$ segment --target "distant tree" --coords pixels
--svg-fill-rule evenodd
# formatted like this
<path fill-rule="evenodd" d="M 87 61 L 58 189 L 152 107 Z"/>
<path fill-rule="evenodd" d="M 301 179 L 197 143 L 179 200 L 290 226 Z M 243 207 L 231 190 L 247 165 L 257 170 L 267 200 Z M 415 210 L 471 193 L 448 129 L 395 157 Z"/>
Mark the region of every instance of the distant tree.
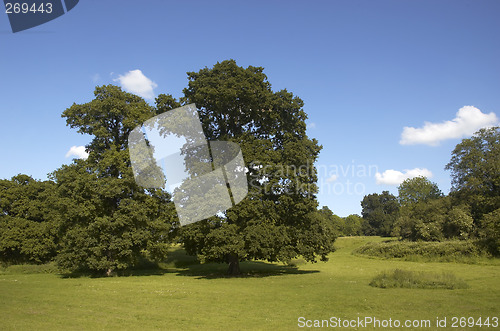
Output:
<path fill-rule="evenodd" d="M 415 240 L 435 241 L 444 239 L 443 229 L 447 218 L 447 214 L 451 206 L 448 198 L 444 199 L 442 193 L 436 184 L 430 181 L 424 176 L 407 179 L 402 182 L 398 188 L 398 199 L 401 205 L 400 214 L 395 224 L 392 234 L 400 237 L 404 239 Z"/>
<path fill-rule="evenodd" d="M 394 226 L 393 235 L 405 239 L 414 241 L 418 240 L 429 241 L 440 241 L 446 239 L 468 239 L 472 234 L 474 229 L 473 224 L 473 220 L 470 213 L 470 208 L 466 205 L 453 206 L 453 200 L 448 196 L 438 197 L 440 198 L 424 199 L 404 205 L 400 209 L 400 214 Z"/>
<path fill-rule="evenodd" d="M 287 262 L 298 256 L 303 256 L 307 261 L 326 260 L 328 255 L 333 249 L 335 234 L 328 223 L 317 211 L 317 175 L 314 165 L 321 148 L 317 141 L 307 136 L 305 120 L 307 116 L 303 109 L 303 101 L 286 90 L 273 92 L 262 67 L 239 67 L 233 59 L 188 74 L 189 83 L 182 100 L 184 104 L 196 103 L 205 134 L 209 140 L 231 141 L 240 144 L 248 172 L 249 193 L 246 198 L 221 216 L 185 226 L 181 228 L 182 239 L 187 251 L 205 261 L 225 262 L 229 263 L 228 274 L 240 273 L 239 261 L 254 259 Z"/>
<path fill-rule="evenodd" d="M 479 224 L 484 214 L 490 213 L 500 208 L 500 127 L 492 127 L 494 128 L 482 129 L 475 133 L 471 138 L 465 139 L 454 148 L 450 162 L 446 165 L 445 169 L 450 170 L 452 178 L 452 190 L 451 194 L 458 202 L 455 204 L 467 204 L 471 206 L 472 215 L 475 221 Z"/>
<path fill-rule="evenodd" d="M 401 207 L 400 214 L 395 223 L 392 234 L 401 238 L 415 241 L 419 240 L 428 241 L 439 241 L 445 238 L 443 228 L 446 222 L 451 205 L 449 198 L 437 198 L 429 200 L 417 202 Z"/>
<path fill-rule="evenodd" d="M 347 216 L 344 220 L 344 231 L 343 231 L 345 236 L 359 236 L 363 234 L 362 230 L 363 224 L 363 218 L 356 214 L 354 214 Z"/>
<path fill-rule="evenodd" d="M 181 107 L 181 103 L 176 100 L 172 95 L 168 94 L 159 94 L 157 98 L 155 98 L 156 110 L 156 114 L 158 115 L 168 111 L 176 108 Z"/>
<path fill-rule="evenodd" d="M 328 221 L 330 223 L 331 223 L 335 231 L 338 236 L 343 236 L 344 234 L 344 219 L 334 214 L 327 206 L 323 206 L 318 212 L 324 215 Z"/>
<path fill-rule="evenodd" d="M 387 191 L 384 191 L 380 194 L 377 193 L 366 195 L 361 202 L 362 210 L 362 216 L 365 221 L 363 224 L 363 233 L 366 235 L 390 236 L 391 234 L 393 225 L 399 213 L 399 204 L 397 198 Z"/>
<path fill-rule="evenodd" d="M 20 174 L 9 180 L 0 180 L 0 261 L 6 263 L 43 263 L 51 260 L 56 255 L 57 247 L 57 237 L 59 225 L 58 215 L 52 208 L 57 202 L 54 192 L 55 186 L 52 181 L 38 181 L 27 175 Z"/>
<path fill-rule="evenodd" d="M 62 229 L 61 251 L 57 258 L 58 265 L 71 270 L 83 269 L 101 272 L 109 275 L 114 271 L 135 265 L 141 257 L 161 258 L 165 256 L 169 237 L 175 218 L 174 207 L 169 194 L 161 190 L 145 190 L 136 184 L 130 165 L 127 137 L 132 129 L 146 120 L 157 114 L 157 110 L 150 106 L 140 97 L 124 92 L 118 86 L 109 85 L 95 88 L 95 97 L 92 101 L 82 104 L 74 104 L 62 113 L 68 125 L 77 129 L 79 133 L 92 135 L 94 139 L 85 147 L 89 155 L 87 160 L 76 160 L 70 165 L 64 165 L 53 173 L 52 177 L 57 184 L 57 192 L 62 202 L 58 208 L 63 218 Z"/>
<path fill-rule="evenodd" d="M 432 199 L 436 199 L 443 196 L 442 192 L 440 190 L 436 184 L 430 181 L 425 177 L 421 176 L 407 179 L 400 184 L 398 188 L 398 198 L 400 203 L 403 207 L 420 202 L 424 202 L 428 201 Z"/>

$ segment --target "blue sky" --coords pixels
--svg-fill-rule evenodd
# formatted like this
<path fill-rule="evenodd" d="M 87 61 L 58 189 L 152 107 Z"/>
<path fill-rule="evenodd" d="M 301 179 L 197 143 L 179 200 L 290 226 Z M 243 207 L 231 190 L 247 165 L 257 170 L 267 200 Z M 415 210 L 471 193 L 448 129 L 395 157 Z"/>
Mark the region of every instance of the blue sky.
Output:
<path fill-rule="evenodd" d="M 320 174 L 319 204 L 327 205 L 340 216 L 361 212 L 360 202 L 365 194 L 388 190 L 396 195 L 397 185 L 404 177 L 426 174 L 447 194 L 450 187 L 450 175 L 444 168 L 455 145 L 479 127 L 498 124 L 500 115 L 500 1 L 384 1 L 200 1 L 172 1 L 82 0 L 72 11 L 46 24 L 15 34 L 11 32 L 6 14 L 0 14 L 0 41 L 1 45 L 0 80 L 0 178 L 8 178 L 19 173 L 27 173 L 39 179 L 72 159 L 66 156 L 71 147 L 85 145 L 90 139 L 65 126 L 60 113 L 73 104 L 91 101 L 95 85 L 114 83 L 146 96 L 169 93 L 179 98 L 187 84 L 186 73 L 232 58 L 241 66 L 263 66 L 274 90 L 286 88 L 304 100 L 308 119 L 308 135 L 318 139 L 323 148 L 317 164 Z"/>

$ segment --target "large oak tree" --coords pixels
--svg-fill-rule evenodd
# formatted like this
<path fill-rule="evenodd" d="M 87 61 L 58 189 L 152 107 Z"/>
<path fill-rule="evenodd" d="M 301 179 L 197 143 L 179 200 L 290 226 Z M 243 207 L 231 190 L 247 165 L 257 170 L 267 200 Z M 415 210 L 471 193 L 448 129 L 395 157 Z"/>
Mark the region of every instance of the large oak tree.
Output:
<path fill-rule="evenodd" d="M 303 101 L 287 90 L 273 91 L 261 67 L 240 67 L 232 59 L 198 71 L 188 73 L 189 82 L 182 102 L 186 104 L 196 103 L 205 134 L 209 140 L 231 141 L 240 144 L 248 173 L 249 193 L 245 199 L 222 215 L 189 225 L 182 228 L 182 238 L 188 253 L 198 255 L 203 261 L 229 262 L 229 274 L 239 274 L 239 261 L 254 259 L 288 262 L 299 255 L 309 261 L 324 260 L 333 249 L 335 234 L 330 224 L 316 212 L 317 175 L 314 163 L 321 149 L 317 141 L 308 137 L 306 133 L 306 114 L 303 109 Z"/>

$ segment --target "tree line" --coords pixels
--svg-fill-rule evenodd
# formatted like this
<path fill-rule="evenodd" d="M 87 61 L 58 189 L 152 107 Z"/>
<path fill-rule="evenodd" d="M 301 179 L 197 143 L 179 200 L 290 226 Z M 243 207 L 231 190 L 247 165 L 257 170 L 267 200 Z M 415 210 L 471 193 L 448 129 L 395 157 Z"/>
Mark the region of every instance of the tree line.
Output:
<path fill-rule="evenodd" d="M 451 171 L 452 189 L 448 195 L 444 195 L 437 184 L 424 177 L 417 177 L 405 180 L 399 185 L 397 197 L 387 191 L 366 195 L 361 202 L 362 210 L 362 218 L 354 214 L 344 219 L 334 215 L 326 206 L 321 211 L 326 214 L 341 235 L 365 235 L 392 236 L 411 241 L 441 241 L 451 239 L 471 239 L 482 245 L 495 255 L 500 255 L 500 127 L 480 129 L 470 138 L 464 139 L 453 149 L 451 160 L 444 168 Z"/>

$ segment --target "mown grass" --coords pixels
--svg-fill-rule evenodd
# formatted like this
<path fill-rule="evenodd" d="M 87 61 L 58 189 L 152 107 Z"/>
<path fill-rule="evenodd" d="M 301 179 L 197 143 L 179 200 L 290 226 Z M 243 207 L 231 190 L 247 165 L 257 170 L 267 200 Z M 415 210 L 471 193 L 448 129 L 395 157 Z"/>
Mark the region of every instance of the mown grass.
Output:
<path fill-rule="evenodd" d="M 427 289 L 464 289 L 469 287 L 466 282 L 456 277 L 455 274 L 448 272 L 436 273 L 432 272 L 412 271 L 397 269 L 390 271 L 385 271 L 376 276 L 370 283 L 371 286 L 383 288 L 404 288 Z"/>
<path fill-rule="evenodd" d="M 42 272 L 26 267 L 12 266 L 0 270 L 0 292 L 1 330 L 138 330 L 283 330 L 298 329 L 298 317 L 315 320 L 333 317 L 353 319 L 368 316 L 384 319 L 428 319 L 434 323 L 437 318 L 457 316 L 474 317 L 499 316 L 500 278 L 500 265 L 422 262 L 413 262 L 391 259 L 375 259 L 352 254 L 353 250 L 371 241 L 382 242 L 382 238 L 355 237 L 337 239 L 337 251 L 330 255 L 330 262 L 312 264 L 297 260 L 294 266 L 256 262 L 242 262 L 244 277 L 225 278 L 226 264 L 200 264 L 194 259 L 185 255 L 180 248 L 176 248 L 165 263 L 156 268 L 130 271 L 127 276 L 94 278 L 87 276 L 66 277 L 58 273 Z M 395 269 L 417 272 L 453 273 L 469 285 L 466 289 L 377 288 L 368 284 L 383 271 Z M 374 330 L 372 326 L 362 330 Z"/>

